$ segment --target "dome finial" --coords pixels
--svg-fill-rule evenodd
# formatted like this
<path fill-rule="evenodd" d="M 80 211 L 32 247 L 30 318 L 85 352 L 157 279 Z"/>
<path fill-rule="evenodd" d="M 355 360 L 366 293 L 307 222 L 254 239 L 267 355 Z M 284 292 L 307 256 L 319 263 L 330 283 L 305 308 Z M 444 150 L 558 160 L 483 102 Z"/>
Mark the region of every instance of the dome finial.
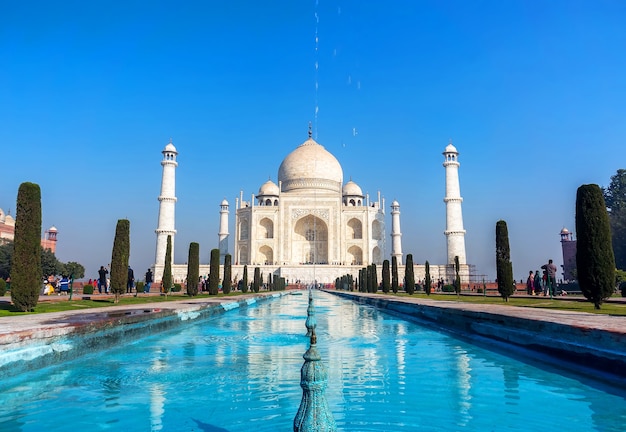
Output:
<path fill-rule="evenodd" d="M 172 140 L 173 142 L 172 137 L 170 137 L 169 142 L 171 145 L 173 143 Z"/>
<path fill-rule="evenodd" d="M 311 139 L 312 139 L 312 124 L 309 120 L 308 131 L 308 138 Z"/>

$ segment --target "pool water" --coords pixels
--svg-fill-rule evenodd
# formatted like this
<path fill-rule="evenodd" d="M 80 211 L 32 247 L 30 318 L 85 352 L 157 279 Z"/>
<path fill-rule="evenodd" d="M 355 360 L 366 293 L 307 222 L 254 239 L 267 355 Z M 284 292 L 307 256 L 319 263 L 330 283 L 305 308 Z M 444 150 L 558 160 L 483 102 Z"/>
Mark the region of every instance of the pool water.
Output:
<path fill-rule="evenodd" d="M 308 344 L 305 325 L 308 296 L 287 295 L 271 301 L 232 310 L 194 323 L 188 320 L 175 329 L 90 354 L 70 362 L 41 369 L 0 382 L 0 431 L 256 431 L 290 431 L 302 396 L 299 373 Z M 536 430 L 599 431 L 623 431 L 626 426 L 626 391 L 589 378 L 565 375 L 539 362 L 521 361 L 382 312 L 321 292 L 315 292 L 318 349 L 330 374 L 325 396 L 340 431 L 532 431 Z"/>

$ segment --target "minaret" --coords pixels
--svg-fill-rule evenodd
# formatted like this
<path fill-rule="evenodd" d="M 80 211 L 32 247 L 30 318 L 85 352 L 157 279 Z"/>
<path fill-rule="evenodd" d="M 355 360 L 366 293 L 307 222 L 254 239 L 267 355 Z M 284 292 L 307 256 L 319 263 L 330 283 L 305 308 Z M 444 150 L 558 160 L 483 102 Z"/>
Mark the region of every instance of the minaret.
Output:
<path fill-rule="evenodd" d="M 391 205 L 392 224 L 391 228 L 392 246 L 391 256 L 396 258 L 398 266 L 402 264 L 402 257 L 401 236 L 402 236 L 400 228 L 400 206 L 398 201 L 394 200 Z"/>
<path fill-rule="evenodd" d="M 156 230 L 157 237 L 155 263 L 156 266 L 163 266 L 165 262 L 165 257 L 167 245 L 167 239 L 168 235 L 172 235 L 172 257 L 174 249 L 174 238 L 176 233 L 175 226 L 175 204 L 177 200 L 175 193 L 175 170 L 177 166 L 176 157 L 178 153 L 170 138 L 170 142 L 162 152 L 163 156 L 161 163 L 163 167 L 161 188 L 161 192 L 158 198 L 159 204 L 159 213 L 158 226 Z"/>
<path fill-rule="evenodd" d="M 459 256 L 459 264 L 466 264 L 466 257 L 464 237 L 466 232 L 463 227 L 462 208 L 461 204 L 463 200 L 460 194 L 460 187 L 458 171 L 460 165 L 458 161 L 458 151 L 450 142 L 443 153 L 444 157 L 444 161 L 443 165 L 446 171 L 446 192 L 444 200 L 446 204 L 446 229 L 444 233 L 447 238 L 447 248 L 448 264 L 454 264 L 455 260 L 455 256 Z"/>
<path fill-rule="evenodd" d="M 223 265 L 225 255 L 228 254 L 228 238 L 229 234 L 228 227 L 229 205 L 228 201 L 225 198 L 220 205 L 220 223 L 218 236 L 219 240 L 220 261 Z"/>

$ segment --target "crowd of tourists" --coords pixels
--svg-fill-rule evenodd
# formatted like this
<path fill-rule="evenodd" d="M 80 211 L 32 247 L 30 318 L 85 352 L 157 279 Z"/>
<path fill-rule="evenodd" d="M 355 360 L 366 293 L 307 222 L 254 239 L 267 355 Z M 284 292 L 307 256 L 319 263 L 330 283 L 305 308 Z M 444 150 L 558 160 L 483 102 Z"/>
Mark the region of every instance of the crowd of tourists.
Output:
<path fill-rule="evenodd" d="M 529 275 L 526 282 L 527 292 L 528 295 L 545 296 L 553 296 L 557 294 L 557 282 L 556 278 L 557 274 L 557 268 L 552 259 L 549 259 L 548 263 L 541 266 L 542 273 L 537 269 L 533 274 L 533 270 L 529 271 Z M 561 291 L 562 295 L 568 294 L 564 291 Z"/>

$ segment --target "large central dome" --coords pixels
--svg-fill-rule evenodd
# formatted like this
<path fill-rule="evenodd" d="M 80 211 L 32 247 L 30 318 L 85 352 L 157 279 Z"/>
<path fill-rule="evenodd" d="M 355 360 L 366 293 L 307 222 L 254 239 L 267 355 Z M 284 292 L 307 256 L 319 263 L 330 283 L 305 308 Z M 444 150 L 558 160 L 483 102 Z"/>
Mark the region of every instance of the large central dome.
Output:
<path fill-rule="evenodd" d="M 343 180 L 343 172 L 341 166 L 336 158 L 321 145 L 310 137 L 306 141 L 289 154 L 280 165 L 278 173 L 278 178 L 283 192 L 300 189 L 323 189 L 337 192 L 341 192 Z"/>

